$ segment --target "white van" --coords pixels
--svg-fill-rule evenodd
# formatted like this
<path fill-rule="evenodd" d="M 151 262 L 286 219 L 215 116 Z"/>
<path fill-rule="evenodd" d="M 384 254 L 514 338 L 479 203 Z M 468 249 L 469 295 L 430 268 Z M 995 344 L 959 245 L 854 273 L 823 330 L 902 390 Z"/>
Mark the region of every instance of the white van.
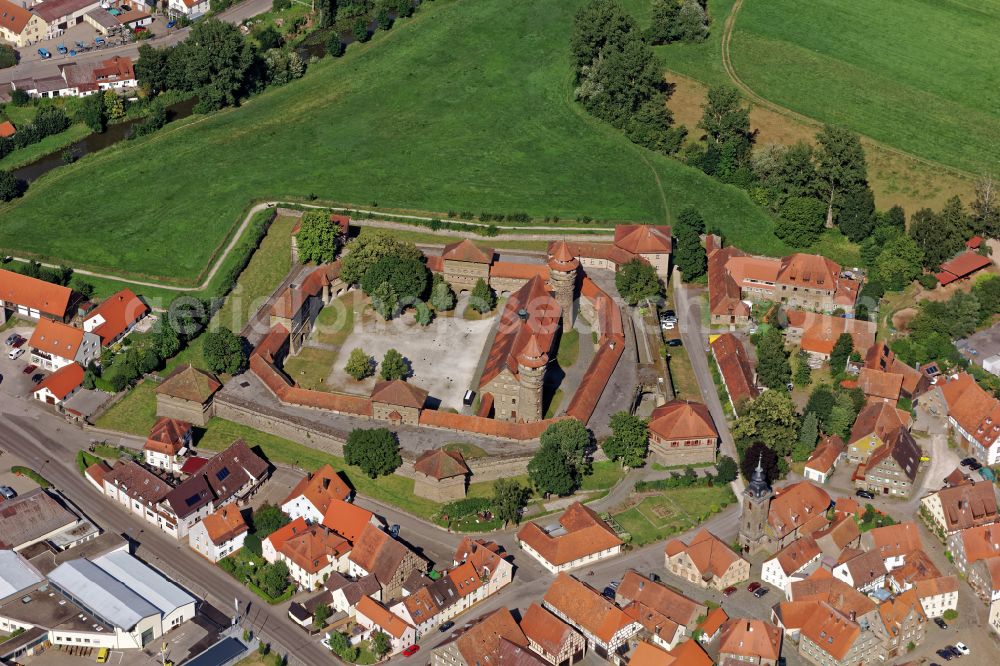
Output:
<path fill-rule="evenodd" d="M 25 353 L 25 350 L 22 348 L 12 349 L 8 354 L 9 360 L 15 360 Z"/>

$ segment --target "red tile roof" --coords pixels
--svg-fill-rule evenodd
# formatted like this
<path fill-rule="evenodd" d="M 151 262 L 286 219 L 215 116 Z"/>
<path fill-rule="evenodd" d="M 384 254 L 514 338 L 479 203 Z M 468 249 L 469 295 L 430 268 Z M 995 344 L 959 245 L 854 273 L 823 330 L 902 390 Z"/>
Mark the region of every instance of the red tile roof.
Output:
<path fill-rule="evenodd" d="M 286 541 L 307 531 L 309 527 L 305 520 L 301 517 L 291 521 L 274 532 L 269 535 L 265 540 L 270 542 L 275 551 L 280 552 Z"/>
<path fill-rule="evenodd" d="M 420 409 L 424 407 L 428 392 L 402 380 L 392 380 L 390 381 L 380 381 L 376 383 L 371 394 L 371 401 L 406 407 Z"/>
<path fill-rule="evenodd" d="M 888 400 L 894 403 L 899 399 L 904 379 L 903 375 L 866 368 L 860 369 L 858 384 L 864 393 L 870 397 Z"/>
<path fill-rule="evenodd" d="M 704 620 L 699 627 L 705 635 L 712 636 L 718 630 L 728 621 L 729 617 L 725 610 L 720 607 L 715 607 L 708 612 Z"/>
<path fill-rule="evenodd" d="M 303 532 L 290 537 L 284 541 L 278 550 L 297 566 L 310 574 L 315 574 L 335 562 L 351 549 L 346 539 L 319 525 L 311 525 Z"/>
<path fill-rule="evenodd" d="M 646 641 L 640 641 L 632 653 L 628 661 L 628 666 L 671 666 L 677 662 L 677 658 L 673 656 L 666 651 Z"/>
<path fill-rule="evenodd" d="M 808 604 L 808 617 L 801 627 L 801 634 L 838 661 L 842 660 L 861 635 L 860 625 L 845 616 L 823 601 L 815 601 Z"/>
<path fill-rule="evenodd" d="M 552 565 L 559 566 L 623 544 L 611 528 L 590 509 L 578 502 L 575 502 L 568 507 L 559 520 L 566 533 L 552 537 L 534 523 L 527 523 L 517 534 L 518 541 L 526 544 Z"/>
<path fill-rule="evenodd" d="M 781 259 L 781 265 L 775 282 L 826 291 L 836 291 L 839 279 L 840 266 L 828 258 L 814 254 L 796 253 Z"/>
<path fill-rule="evenodd" d="M 472 627 L 465 630 L 456 640 L 456 647 L 464 659 L 466 664 L 473 665 L 504 664 L 499 655 L 504 639 L 520 647 L 527 647 L 528 643 L 522 631 L 508 609 L 502 608 L 478 619 Z"/>
<path fill-rule="evenodd" d="M 479 573 L 471 562 L 465 562 L 449 570 L 446 574 L 460 596 L 465 597 L 473 593 L 477 590 L 482 587 L 484 583 L 481 579 Z"/>
<path fill-rule="evenodd" d="M 19 4 L 5 0 L 0 0 L 0 26 L 19 36 L 24 29 L 32 16 L 31 12 L 23 7 Z"/>
<path fill-rule="evenodd" d="M 85 373 L 83 367 L 75 363 L 72 363 L 61 368 L 45 378 L 35 387 L 34 391 L 37 392 L 47 388 L 54 395 L 57 400 L 62 401 L 71 393 L 82 385 Z"/>
<path fill-rule="evenodd" d="M 966 529 L 961 532 L 961 539 L 965 553 L 965 558 L 968 564 L 984 559 L 1000 556 L 1000 525 L 986 525 Z"/>
<path fill-rule="evenodd" d="M 595 590 L 565 573 L 560 573 L 544 595 L 544 604 L 558 610 L 561 614 L 570 619 L 573 624 L 582 628 L 588 633 L 605 643 L 610 642 L 614 635 L 635 622 L 627 614 Z"/>
<path fill-rule="evenodd" d="M 662 584 L 654 582 L 630 569 L 626 571 L 617 590 L 617 597 L 624 600 L 638 602 L 654 611 L 659 615 L 676 625 L 693 628 L 698 617 L 705 614 L 707 610 L 705 606 Z M 669 640 L 670 636 L 664 636 Z"/>
<path fill-rule="evenodd" d="M 89 313 L 84 325 L 98 317 L 103 318 L 103 323 L 91 330 L 100 337 L 102 346 L 106 346 L 122 334 L 131 326 L 144 317 L 149 311 L 149 307 L 129 289 L 123 289 L 107 298 Z"/>
<path fill-rule="evenodd" d="M 939 382 L 950 416 L 974 439 L 987 448 L 995 443 L 1000 432 L 1000 402 L 976 383 L 968 373 L 960 373 L 957 378 L 943 383 Z"/>
<path fill-rule="evenodd" d="M 916 524 L 912 520 L 894 525 L 876 528 L 865 533 L 863 543 L 869 540 L 882 555 L 885 560 L 890 557 L 905 556 L 915 551 L 922 550 L 921 538 Z"/>
<path fill-rule="evenodd" d="M 552 348 L 555 333 L 559 330 L 561 318 L 561 307 L 551 295 L 540 277 L 534 277 L 510 296 L 503 309 L 494 342 L 489 352 L 479 385 L 481 389 L 506 369 L 516 378 L 519 374 L 518 366 L 519 358 L 533 338 L 538 349 L 545 353 Z"/>
<path fill-rule="evenodd" d="M 415 471 L 438 480 L 469 474 L 469 470 L 460 451 L 446 451 L 442 449 L 434 449 L 425 452 L 418 458 L 414 465 Z"/>
<path fill-rule="evenodd" d="M 159 417 L 153 427 L 143 449 L 150 450 L 164 455 L 175 456 L 185 445 L 185 440 L 190 438 L 192 428 L 191 423 L 167 417 Z"/>
<path fill-rule="evenodd" d="M 831 353 L 838 338 L 846 331 L 852 337 L 854 349 L 864 356 L 875 342 L 876 324 L 872 322 L 792 309 L 786 312 L 789 326 L 803 330 L 800 346 L 804 351 L 827 355 Z"/>
<path fill-rule="evenodd" d="M 691 540 L 689 544 L 685 544 L 681 539 L 673 539 L 666 544 L 665 552 L 669 556 L 673 556 L 681 552 L 686 552 L 698 572 L 704 577 L 710 578 L 723 576 L 733 564 L 743 559 L 724 542 L 706 529 L 701 528 Z"/>
<path fill-rule="evenodd" d="M 770 505 L 768 515 L 768 522 L 776 537 L 783 537 L 818 516 L 823 516 L 831 503 L 830 495 L 821 488 L 808 481 L 802 481 L 775 489 L 775 496 Z"/>
<path fill-rule="evenodd" d="M 191 456 L 186 459 L 180 470 L 181 474 L 193 475 L 200 471 L 208 462 L 208 459 L 197 456 Z"/>
<path fill-rule="evenodd" d="M 386 633 L 397 639 L 401 639 L 412 627 L 402 619 L 395 615 L 380 603 L 368 596 L 363 596 L 356 606 L 356 611 L 369 619 Z"/>
<path fill-rule="evenodd" d="M 824 474 L 828 474 L 834 466 L 837 460 L 845 449 L 845 443 L 837 436 L 824 436 L 812 453 L 805 465 L 806 468 L 812 469 Z"/>
<path fill-rule="evenodd" d="M 223 385 L 216 379 L 214 375 L 196 368 L 189 364 L 184 364 L 177 367 L 156 389 L 156 393 L 189 401 L 203 403 L 213 396 Z"/>
<path fill-rule="evenodd" d="M 641 225 L 616 225 L 615 230 L 615 246 L 633 254 L 659 254 L 670 253 L 672 249 L 671 227 L 667 226 Z"/>
<path fill-rule="evenodd" d="M 578 259 L 573 255 L 565 241 L 561 240 L 549 245 L 548 253 L 548 260 L 547 264 L 552 270 L 563 272 L 569 272 L 577 269 L 580 264 Z"/>
<path fill-rule="evenodd" d="M 227 504 L 216 511 L 204 517 L 202 521 L 210 539 L 214 545 L 219 546 L 231 540 L 248 531 L 248 527 L 238 507 L 233 504 Z"/>
<path fill-rule="evenodd" d="M 330 499 L 322 520 L 322 524 L 353 543 L 359 538 L 366 525 L 370 524 L 374 516 L 373 512 L 335 497 Z"/>
<path fill-rule="evenodd" d="M 937 275 L 939 282 L 943 285 L 968 276 L 975 272 L 991 265 L 992 261 L 990 258 L 971 251 L 966 251 L 953 259 L 942 264 L 941 270 Z"/>
<path fill-rule="evenodd" d="M 936 493 L 941 503 L 944 515 L 946 531 L 953 531 L 995 522 L 999 519 L 996 493 L 992 482 L 983 480 L 976 482 L 965 482 L 957 486 L 943 488 Z"/>
<path fill-rule="evenodd" d="M 668 652 L 676 661 L 677 666 L 713 666 L 714 662 L 696 640 L 688 639 L 680 643 Z"/>
<path fill-rule="evenodd" d="M 314 473 L 300 480 L 282 504 L 286 504 L 298 497 L 303 496 L 322 514 L 326 512 L 330 502 L 334 499 L 346 500 L 351 494 L 351 489 L 337 471 L 332 468 L 329 464 L 325 464 Z"/>
<path fill-rule="evenodd" d="M 740 266 L 731 259 L 747 256 L 737 248 L 731 246 L 726 248 L 716 249 L 709 253 L 708 259 L 709 302 L 711 314 L 718 316 L 750 317 L 750 308 L 742 299 L 741 282 L 744 276 L 736 276 L 732 273 Z M 773 282 L 774 274 L 769 281 Z"/>
<path fill-rule="evenodd" d="M 966 247 L 970 249 L 978 249 L 981 245 L 983 240 L 981 236 L 975 235 L 965 242 Z"/>
<path fill-rule="evenodd" d="M 733 403 L 738 407 L 743 403 L 756 397 L 760 394 L 753 380 L 753 370 L 743 344 L 732 334 L 726 333 L 719 336 L 711 344 L 712 349 L 721 374 Z"/>
<path fill-rule="evenodd" d="M 718 432 L 708 409 L 704 404 L 683 400 L 673 400 L 653 410 L 649 427 L 650 431 L 667 440 L 703 438 L 719 438 Z"/>
<path fill-rule="evenodd" d="M 534 601 L 526 610 L 520 625 L 527 639 L 538 645 L 549 654 L 558 655 L 565 644 L 575 632 L 571 627 Z"/>
<path fill-rule="evenodd" d="M 488 264 L 492 263 L 494 252 L 493 248 L 482 248 L 467 239 L 445 245 L 441 256 L 444 260 L 464 262 Z"/>
<path fill-rule="evenodd" d="M 545 280 L 549 278 L 549 272 L 545 265 L 541 264 L 528 264 L 498 261 L 492 264 L 490 268 L 490 278 L 506 278 L 520 280 L 529 280 L 535 277 Z"/>
<path fill-rule="evenodd" d="M 815 540 L 810 536 L 806 535 L 795 540 L 776 554 L 775 558 L 785 574 L 790 575 L 800 570 L 821 554 L 820 550 Z"/>
<path fill-rule="evenodd" d="M 46 319 L 39 319 L 29 342 L 30 346 L 48 354 L 72 360 L 76 357 L 84 338 L 84 330 L 57 321 Z"/>
<path fill-rule="evenodd" d="M 106 461 L 102 460 L 88 467 L 84 473 L 103 489 L 105 475 L 111 471 L 110 465 Z"/>
<path fill-rule="evenodd" d="M 780 656 L 783 630 L 762 620 L 743 618 L 733 618 L 723 627 L 719 645 L 720 654 L 730 654 L 748 657 L 760 657 L 770 660 L 776 660 Z"/>
<path fill-rule="evenodd" d="M 620 309 L 616 303 L 590 279 L 585 277 L 581 286 L 581 296 L 593 304 L 597 319 L 600 336 L 598 340 L 599 348 L 572 398 L 566 411 L 567 415 L 586 423 L 590 420 L 605 389 L 625 349 L 624 326 Z"/>
<path fill-rule="evenodd" d="M 355 542 L 350 557 L 351 561 L 375 577 L 384 586 L 388 585 L 410 551 L 407 547 L 400 542 L 392 538 L 382 530 L 372 524 L 366 524 Z"/>

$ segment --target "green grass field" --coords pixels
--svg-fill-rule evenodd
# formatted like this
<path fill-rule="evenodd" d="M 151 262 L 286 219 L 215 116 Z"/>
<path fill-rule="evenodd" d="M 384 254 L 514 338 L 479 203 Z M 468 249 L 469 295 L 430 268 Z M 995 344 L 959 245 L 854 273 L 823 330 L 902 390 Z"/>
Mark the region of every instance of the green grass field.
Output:
<path fill-rule="evenodd" d="M 954 0 L 902 0 L 895 2 L 868 2 L 864 0 L 814 0 L 804 3 L 793 0 L 746 0 L 737 17 L 730 55 L 737 74 L 759 95 L 820 121 L 841 124 L 899 149 L 974 173 L 995 172 L 1000 162 L 1000 69 L 995 65 L 1000 59 L 1000 0 L 981 0 L 971 3 Z"/>
<path fill-rule="evenodd" d="M 632 534 L 632 543 L 639 546 L 660 540 L 670 535 L 685 531 L 699 524 L 713 508 L 720 509 L 736 500 L 729 485 L 721 487 L 702 487 L 670 489 L 644 499 L 638 504 L 613 516 L 625 530 Z"/>
<path fill-rule="evenodd" d="M 156 420 L 156 406 L 155 389 L 157 384 L 149 380 L 145 380 L 136 385 L 127 395 L 97 419 L 95 425 L 100 428 L 104 428 L 128 433 L 144 437 L 148 435 Z"/>
<path fill-rule="evenodd" d="M 314 195 L 326 200 L 432 211 L 460 210 L 510 212 L 617 220 L 666 221 L 684 205 L 693 204 L 733 242 L 756 253 L 781 254 L 789 250 L 771 234 L 771 220 L 738 189 L 723 185 L 673 160 L 634 147 L 616 130 L 586 115 L 572 99 L 572 73 L 567 46 L 574 13 L 584 0 L 545 4 L 526 0 L 447 0 L 427 4 L 417 15 L 364 45 L 352 46 L 344 58 L 314 64 L 305 78 L 252 99 L 240 108 L 182 120 L 145 139 L 123 143 L 53 172 L 35 183 L 23 198 L 0 209 L 0 248 L 73 263 L 191 283 L 203 270 L 252 200 Z"/>

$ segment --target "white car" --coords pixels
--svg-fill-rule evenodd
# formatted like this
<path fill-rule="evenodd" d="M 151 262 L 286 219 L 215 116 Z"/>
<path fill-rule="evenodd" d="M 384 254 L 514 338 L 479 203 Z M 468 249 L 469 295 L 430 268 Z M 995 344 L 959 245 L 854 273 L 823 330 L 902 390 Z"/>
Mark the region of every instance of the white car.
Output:
<path fill-rule="evenodd" d="M 667 322 L 662 322 L 661 325 L 663 330 L 672 330 L 676 327 L 676 323 L 671 321 L 665 321 Z"/>
<path fill-rule="evenodd" d="M 961 642 L 958 642 L 955 646 L 958 651 L 963 655 L 968 656 L 971 652 L 968 646 Z"/>
<path fill-rule="evenodd" d="M 12 349 L 8 354 L 9 360 L 16 360 L 26 352 L 23 348 Z"/>

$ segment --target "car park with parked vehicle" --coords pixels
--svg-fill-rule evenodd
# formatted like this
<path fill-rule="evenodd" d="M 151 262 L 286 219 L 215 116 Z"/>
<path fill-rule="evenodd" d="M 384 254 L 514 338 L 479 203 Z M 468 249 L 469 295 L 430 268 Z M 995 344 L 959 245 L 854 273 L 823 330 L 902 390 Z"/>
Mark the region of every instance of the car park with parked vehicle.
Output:
<path fill-rule="evenodd" d="M 875 495 L 871 492 L 863 489 L 858 489 L 855 494 L 859 497 L 866 499 L 874 499 Z"/>

